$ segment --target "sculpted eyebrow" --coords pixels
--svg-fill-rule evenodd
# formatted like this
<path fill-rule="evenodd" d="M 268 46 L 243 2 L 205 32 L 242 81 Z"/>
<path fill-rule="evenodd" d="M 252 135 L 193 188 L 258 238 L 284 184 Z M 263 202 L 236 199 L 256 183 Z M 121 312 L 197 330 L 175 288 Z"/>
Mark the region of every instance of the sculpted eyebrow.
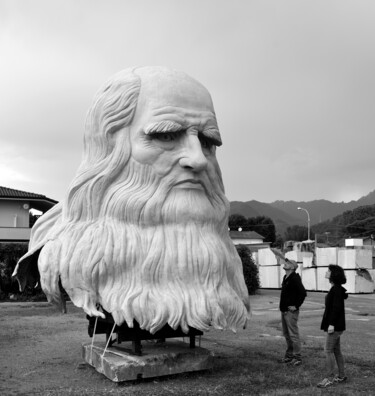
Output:
<path fill-rule="evenodd" d="M 164 133 L 177 132 L 185 129 L 182 125 L 174 121 L 161 121 L 148 125 L 145 129 L 145 133 L 146 135 L 150 135 L 158 133 Z"/>
<path fill-rule="evenodd" d="M 200 133 L 208 139 L 212 141 L 216 146 L 221 146 L 222 144 L 221 136 L 219 130 L 215 127 L 210 127 L 206 128 Z"/>
<path fill-rule="evenodd" d="M 159 121 L 161 122 L 156 122 L 148 125 L 145 129 L 145 134 L 148 135 L 164 133 L 170 133 L 183 131 L 187 128 L 175 121 Z M 213 144 L 217 146 L 221 146 L 222 144 L 221 136 L 219 130 L 214 126 L 208 126 L 198 133 L 212 141 Z"/>

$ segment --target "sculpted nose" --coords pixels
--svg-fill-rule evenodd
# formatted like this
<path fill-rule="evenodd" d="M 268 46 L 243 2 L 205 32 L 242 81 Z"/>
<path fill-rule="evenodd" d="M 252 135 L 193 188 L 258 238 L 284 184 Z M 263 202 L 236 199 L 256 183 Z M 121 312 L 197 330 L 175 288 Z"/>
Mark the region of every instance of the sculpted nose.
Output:
<path fill-rule="evenodd" d="M 190 169 L 195 172 L 199 172 L 205 170 L 207 167 L 208 161 L 202 150 L 201 142 L 197 136 L 188 136 L 185 141 L 183 153 L 179 161 L 180 166 L 187 169 Z"/>

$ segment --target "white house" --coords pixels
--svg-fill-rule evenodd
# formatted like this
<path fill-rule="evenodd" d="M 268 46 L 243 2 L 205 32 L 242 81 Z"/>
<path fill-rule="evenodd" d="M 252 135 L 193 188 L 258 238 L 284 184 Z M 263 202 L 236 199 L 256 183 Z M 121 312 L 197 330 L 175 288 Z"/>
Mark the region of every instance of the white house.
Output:
<path fill-rule="evenodd" d="M 0 242 L 28 242 L 30 238 L 30 233 L 31 229 L 29 217 L 30 210 L 33 209 L 44 213 L 55 205 L 58 202 L 43 195 L 22 191 L 0 186 Z"/>
<path fill-rule="evenodd" d="M 256 232 L 254 231 L 237 231 L 231 230 L 229 233 L 234 245 L 246 245 L 253 253 L 263 248 L 269 248 L 271 243 L 269 242 L 264 242 L 264 237 Z"/>

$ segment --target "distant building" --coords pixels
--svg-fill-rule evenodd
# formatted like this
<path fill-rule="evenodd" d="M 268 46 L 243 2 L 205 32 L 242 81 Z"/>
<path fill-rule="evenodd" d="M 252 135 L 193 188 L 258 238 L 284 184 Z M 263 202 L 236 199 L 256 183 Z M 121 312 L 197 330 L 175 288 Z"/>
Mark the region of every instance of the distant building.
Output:
<path fill-rule="evenodd" d="M 28 242 L 30 238 L 31 227 L 30 220 L 30 210 L 33 209 L 44 213 L 54 206 L 58 202 L 43 195 L 22 191 L 0 186 L 0 242 Z"/>
<path fill-rule="evenodd" d="M 235 245 L 246 245 L 252 252 L 256 252 L 260 249 L 269 248 L 272 242 L 264 242 L 264 237 L 256 232 L 254 231 L 230 231 L 230 236 L 232 240 Z"/>
<path fill-rule="evenodd" d="M 372 235 L 363 238 L 363 243 L 364 247 L 369 248 L 372 252 L 372 265 L 374 270 L 375 268 L 375 250 L 374 235 Z"/>

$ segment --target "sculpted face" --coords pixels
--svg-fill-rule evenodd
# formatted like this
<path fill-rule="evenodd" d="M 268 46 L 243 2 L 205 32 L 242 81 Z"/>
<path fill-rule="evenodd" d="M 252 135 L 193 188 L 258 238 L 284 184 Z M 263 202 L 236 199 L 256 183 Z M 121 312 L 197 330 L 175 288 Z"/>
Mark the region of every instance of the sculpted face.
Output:
<path fill-rule="evenodd" d="M 118 326 L 125 322 L 132 328 L 135 319 L 142 328 L 153 333 L 168 324 L 173 328 L 181 327 L 186 333 L 189 326 L 202 330 L 244 327 L 249 309 L 248 292 L 243 278 L 242 263 L 228 234 L 229 203 L 225 196 L 220 169 L 216 159 L 216 147 L 222 143 L 210 95 L 201 84 L 184 73 L 162 68 L 141 68 L 133 70 L 129 69 L 113 77 L 97 95 L 88 116 L 83 159 L 64 201 L 38 220 L 33 230 L 29 253 L 22 258 L 15 272 L 21 284 L 25 282 L 29 257 L 41 249 L 38 264 L 42 287 L 50 301 L 60 303 L 59 280 L 75 305 L 81 307 L 91 316 L 104 316 L 97 308 L 98 303 L 111 314 Z"/>
<path fill-rule="evenodd" d="M 158 176 L 163 177 L 168 177 L 174 188 L 205 190 L 202 174 L 208 172 L 217 172 L 218 166 L 216 159 L 216 146 L 222 144 L 211 99 L 207 91 L 195 81 L 183 75 L 179 80 L 160 78 L 157 84 L 151 78 L 142 78 L 142 86 L 137 107 L 131 128 L 132 157 L 140 163 L 151 165 Z"/>
<path fill-rule="evenodd" d="M 221 145 L 221 139 L 211 98 L 207 90 L 199 83 L 183 73 L 160 70 L 146 73 L 141 70 L 137 72 L 141 79 L 141 88 L 134 117 L 129 128 L 131 151 L 131 157 L 136 163 L 137 172 L 143 172 L 145 167 L 149 167 L 152 177 L 158 187 L 157 194 L 149 199 L 145 207 L 155 206 L 148 211 L 164 213 L 164 222 L 173 212 L 180 222 L 186 222 L 188 216 L 194 215 L 197 222 L 208 217 L 216 217 L 220 210 L 213 214 L 212 210 L 215 199 L 214 194 L 223 194 L 223 188 L 220 169 L 216 158 L 216 147 Z M 162 202 L 166 203 L 164 212 L 157 206 L 156 197 Z M 224 201 L 221 208 L 226 210 Z"/>

